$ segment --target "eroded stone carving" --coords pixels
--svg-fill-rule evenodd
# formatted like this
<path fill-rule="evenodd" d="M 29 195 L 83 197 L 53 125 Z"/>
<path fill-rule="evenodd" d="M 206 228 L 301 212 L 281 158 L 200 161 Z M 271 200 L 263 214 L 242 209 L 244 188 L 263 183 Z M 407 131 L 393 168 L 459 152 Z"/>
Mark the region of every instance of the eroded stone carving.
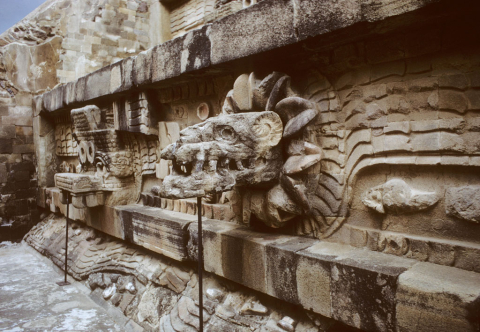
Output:
<path fill-rule="evenodd" d="M 71 124 L 57 124 L 55 129 L 56 151 L 56 156 L 76 156 L 77 152 L 77 145 L 76 141 L 72 138 L 72 129 Z"/>
<path fill-rule="evenodd" d="M 181 132 L 180 140 L 170 145 L 162 151 L 162 158 L 173 161 L 173 175 L 166 177 L 163 184 L 161 195 L 166 197 L 181 198 L 203 196 L 207 193 L 217 193 L 229 190 L 236 184 L 241 185 L 245 184 L 254 185 L 271 181 L 277 177 L 281 164 L 281 153 L 276 147 L 281 139 L 283 127 L 280 118 L 274 112 L 257 112 L 255 113 L 237 114 L 231 115 L 227 114 L 188 128 Z"/>
<path fill-rule="evenodd" d="M 420 191 L 412 188 L 404 181 L 400 179 L 393 179 L 383 184 L 372 188 L 365 192 L 362 198 L 362 202 L 367 206 L 383 214 L 387 212 L 396 213 L 407 213 L 426 209 L 437 203 L 439 199 L 438 195 L 434 192 L 430 192 Z"/>
<path fill-rule="evenodd" d="M 198 278 L 195 272 L 186 265 L 164 257 L 151 255 L 147 250 L 130 246 L 124 242 L 112 238 L 80 223 L 71 222 L 69 228 L 69 264 L 68 271 L 76 281 L 82 282 L 98 297 L 115 306 L 130 319 L 140 325 L 146 330 L 157 331 L 199 331 Z M 204 320 L 205 330 L 218 331 L 236 331 L 241 324 L 243 329 L 265 331 L 291 331 L 290 327 L 296 327 L 296 331 L 311 331 L 318 330 L 317 326 L 329 326 L 335 321 L 309 311 L 307 316 L 302 309 L 292 310 L 281 301 L 275 301 L 265 304 L 257 295 L 235 284 L 211 274 L 204 274 L 205 295 L 204 302 Z M 52 215 L 35 226 L 24 240 L 34 248 L 50 257 L 56 265 L 64 266 L 65 219 Z"/>
<path fill-rule="evenodd" d="M 467 221 L 474 223 L 480 223 L 480 186 L 466 186 L 462 187 L 447 188 L 446 192 L 446 214 Z"/>
<path fill-rule="evenodd" d="M 104 204 L 104 191 L 113 191 L 133 185 L 134 164 L 132 152 L 125 149 L 125 145 L 115 130 L 111 126 L 111 121 L 106 121 L 105 114 L 96 106 L 92 105 L 70 111 L 75 130 L 73 135 L 77 143 L 77 149 L 79 164 L 79 174 L 59 173 L 55 175 L 56 186 L 72 193 L 72 202 L 76 208 L 93 207 Z"/>
<path fill-rule="evenodd" d="M 319 113 L 317 105 L 313 102 L 297 96 L 290 87 L 290 76 L 275 72 L 258 81 L 254 73 L 241 75 L 234 83 L 234 88 L 227 94 L 221 115 L 180 131 L 180 139 L 163 149 L 160 157 L 173 162 L 173 175 L 166 176 L 159 192 L 162 197 L 182 198 L 204 196 L 208 193 L 218 193 L 230 190 L 235 186 L 244 186 L 253 193 L 245 195 L 250 198 L 251 211 L 266 224 L 272 227 L 280 227 L 296 216 L 303 215 L 312 217 L 314 213 L 310 207 L 303 178 L 304 172 L 321 160 L 321 148 L 302 139 L 303 129 L 311 123 Z"/>

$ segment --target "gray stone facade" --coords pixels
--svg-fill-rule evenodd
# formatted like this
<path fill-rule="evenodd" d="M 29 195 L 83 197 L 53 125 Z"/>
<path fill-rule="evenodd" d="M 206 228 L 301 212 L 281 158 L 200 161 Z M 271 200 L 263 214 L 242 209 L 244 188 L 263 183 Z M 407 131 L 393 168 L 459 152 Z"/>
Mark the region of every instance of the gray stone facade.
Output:
<path fill-rule="evenodd" d="M 71 195 L 69 210 L 72 225 L 69 272 L 146 331 L 196 331 L 199 326 L 194 263 L 198 261 L 197 215 L 202 214 L 206 279 L 205 321 L 208 331 L 324 331 L 347 328 L 375 331 L 475 331 L 479 330 L 480 216 L 478 168 L 480 164 L 480 93 L 478 4 L 473 1 L 332 1 L 294 0 L 230 1 L 191 0 L 187 1 L 99 1 L 87 6 L 72 1 L 50 1 L 2 36 L 3 75 L 0 81 L 4 114 L 1 124 L 2 228 L 25 232 L 38 221 L 39 212 L 54 213 L 26 234 L 26 241 L 61 266 L 66 198 Z M 193 198 L 203 196 L 202 210 Z"/>

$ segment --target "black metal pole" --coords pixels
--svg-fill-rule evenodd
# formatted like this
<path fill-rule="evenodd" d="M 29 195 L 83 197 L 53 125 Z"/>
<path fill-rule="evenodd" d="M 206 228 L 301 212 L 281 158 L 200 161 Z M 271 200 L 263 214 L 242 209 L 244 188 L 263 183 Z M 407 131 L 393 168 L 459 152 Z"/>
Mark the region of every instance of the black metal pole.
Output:
<path fill-rule="evenodd" d="M 203 270 L 203 254 L 202 231 L 202 198 L 197 196 L 197 203 L 198 225 L 198 261 L 199 295 L 199 332 L 203 332 L 203 282 L 202 278 L 203 278 L 202 274 Z"/>
<path fill-rule="evenodd" d="M 69 192 L 67 192 L 67 197 L 66 202 L 67 206 L 66 225 L 66 230 L 65 249 L 65 263 L 64 267 L 65 277 L 65 284 L 67 281 L 67 268 L 68 250 L 68 235 L 69 217 Z"/>
<path fill-rule="evenodd" d="M 67 280 L 67 269 L 68 249 L 68 235 L 69 215 L 69 192 L 66 192 L 67 197 L 66 198 L 67 211 L 66 214 L 66 229 L 65 248 L 65 255 L 64 274 L 64 281 L 56 283 L 60 286 L 70 285 L 68 284 L 70 284 Z"/>

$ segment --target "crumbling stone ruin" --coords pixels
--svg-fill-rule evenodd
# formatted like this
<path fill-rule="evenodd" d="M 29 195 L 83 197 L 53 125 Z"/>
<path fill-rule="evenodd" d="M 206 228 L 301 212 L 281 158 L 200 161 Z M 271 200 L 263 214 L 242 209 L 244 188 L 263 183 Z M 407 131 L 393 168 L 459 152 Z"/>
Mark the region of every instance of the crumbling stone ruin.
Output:
<path fill-rule="evenodd" d="M 24 236 L 25 241 L 61 267 L 65 258 L 65 219 L 69 202 L 68 274 L 90 287 L 92 296 L 109 303 L 129 319 L 130 326 L 147 331 L 197 331 L 199 327 L 197 214 L 203 217 L 205 285 L 204 315 L 205 331 L 475 331 L 480 331 L 480 62 L 478 4 L 472 0 L 337 1 L 293 0 L 94 0 L 90 1 L 50 0 L 0 37 L 0 124 L 1 240 Z"/>

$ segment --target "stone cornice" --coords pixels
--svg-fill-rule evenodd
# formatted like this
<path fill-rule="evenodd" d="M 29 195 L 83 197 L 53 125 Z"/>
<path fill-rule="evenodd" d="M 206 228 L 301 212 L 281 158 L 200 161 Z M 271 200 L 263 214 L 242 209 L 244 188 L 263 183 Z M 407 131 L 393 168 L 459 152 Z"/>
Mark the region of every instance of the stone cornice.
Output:
<path fill-rule="evenodd" d="M 43 103 L 38 103 L 36 115 L 41 111 L 50 112 L 92 102 L 96 99 L 138 88 L 147 88 L 162 84 L 166 80 L 179 77 L 184 74 L 191 73 L 204 69 L 217 69 L 223 64 L 286 46 L 293 45 L 311 38 L 329 34 L 362 23 L 377 23 L 396 16 L 413 12 L 435 3 L 443 2 L 449 4 L 453 2 L 446 0 L 404 0 L 400 1 L 384 0 L 369 1 L 365 0 L 324 1 L 312 0 L 265 0 L 255 5 L 181 36 L 133 56 L 103 68 L 69 83 L 57 87 L 43 95 Z"/>

